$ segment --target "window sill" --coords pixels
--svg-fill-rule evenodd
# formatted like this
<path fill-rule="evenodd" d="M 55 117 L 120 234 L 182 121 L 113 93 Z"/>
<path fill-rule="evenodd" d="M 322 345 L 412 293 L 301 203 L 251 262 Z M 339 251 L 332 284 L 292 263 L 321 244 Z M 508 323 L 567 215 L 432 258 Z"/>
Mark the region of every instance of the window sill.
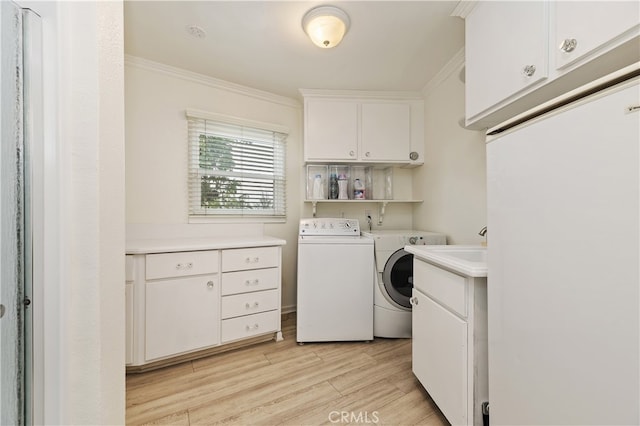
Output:
<path fill-rule="evenodd" d="M 207 223 L 215 224 L 238 223 L 286 223 L 286 217 L 251 216 L 231 216 L 227 217 L 205 216 L 188 216 L 188 223 L 198 224 Z"/>

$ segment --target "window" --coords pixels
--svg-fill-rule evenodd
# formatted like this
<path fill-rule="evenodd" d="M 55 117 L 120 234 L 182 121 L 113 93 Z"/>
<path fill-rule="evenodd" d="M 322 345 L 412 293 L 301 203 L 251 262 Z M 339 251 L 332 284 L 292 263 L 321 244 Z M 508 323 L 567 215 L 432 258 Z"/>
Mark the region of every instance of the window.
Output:
<path fill-rule="evenodd" d="M 256 216 L 285 217 L 285 144 L 287 130 L 263 123 L 252 123 L 230 117 L 187 111 L 189 148 L 189 214 L 192 218 L 213 216 L 220 217 Z"/>

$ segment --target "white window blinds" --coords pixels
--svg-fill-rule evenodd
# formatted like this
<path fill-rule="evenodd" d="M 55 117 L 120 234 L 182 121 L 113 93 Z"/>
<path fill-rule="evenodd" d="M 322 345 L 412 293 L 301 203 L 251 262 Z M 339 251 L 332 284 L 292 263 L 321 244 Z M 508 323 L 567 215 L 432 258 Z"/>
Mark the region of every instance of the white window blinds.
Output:
<path fill-rule="evenodd" d="M 189 212 L 191 217 L 206 216 L 261 216 L 284 217 L 286 204 L 285 193 L 285 141 L 288 134 L 275 131 L 194 116 L 187 113 L 189 148 L 189 176 L 188 180 Z"/>

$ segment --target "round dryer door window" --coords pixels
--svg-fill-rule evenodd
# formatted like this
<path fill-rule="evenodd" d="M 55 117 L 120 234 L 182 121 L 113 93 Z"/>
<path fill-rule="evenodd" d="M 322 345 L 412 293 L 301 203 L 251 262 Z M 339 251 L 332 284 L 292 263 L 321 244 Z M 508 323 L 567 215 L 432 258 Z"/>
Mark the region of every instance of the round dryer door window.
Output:
<path fill-rule="evenodd" d="M 411 308 L 410 299 L 412 295 L 413 283 L 413 255 L 407 252 L 403 249 L 399 249 L 389 257 L 385 265 L 382 275 L 382 280 L 386 291 L 389 297 L 397 304 L 406 308 Z"/>

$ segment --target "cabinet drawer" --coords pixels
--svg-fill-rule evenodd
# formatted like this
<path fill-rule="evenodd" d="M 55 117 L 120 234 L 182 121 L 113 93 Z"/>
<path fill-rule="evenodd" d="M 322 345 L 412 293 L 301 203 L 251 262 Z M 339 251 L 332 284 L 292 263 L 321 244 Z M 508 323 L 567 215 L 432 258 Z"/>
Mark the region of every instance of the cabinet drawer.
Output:
<path fill-rule="evenodd" d="M 146 280 L 162 278 L 177 277 L 214 273 L 218 271 L 219 251 L 194 251 L 192 252 L 166 253 L 158 254 L 151 254 L 146 256 Z"/>
<path fill-rule="evenodd" d="M 226 296 L 222 298 L 222 318 L 224 319 L 273 310 L 278 308 L 278 290 L 263 291 L 248 293 Z"/>
<path fill-rule="evenodd" d="M 222 253 L 222 272 L 274 267 L 279 266 L 279 247 L 257 247 L 259 248 L 236 249 L 224 250 Z"/>
<path fill-rule="evenodd" d="M 280 268 L 268 268 L 266 269 L 259 269 L 246 271 L 228 272 L 222 274 L 222 295 L 228 295 L 265 290 L 270 289 L 275 289 L 279 287 L 280 275 Z"/>
<path fill-rule="evenodd" d="M 270 332 L 274 332 L 278 330 L 279 318 L 279 310 L 272 311 L 223 320 L 221 330 L 221 338 L 223 343 L 244 338 L 246 338 Z"/>
<path fill-rule="evenodd" d="M 465 318 L 467 315 L 467 279 L 461 276 L 419 260 L 414 260 L 414 287 Z"/>

